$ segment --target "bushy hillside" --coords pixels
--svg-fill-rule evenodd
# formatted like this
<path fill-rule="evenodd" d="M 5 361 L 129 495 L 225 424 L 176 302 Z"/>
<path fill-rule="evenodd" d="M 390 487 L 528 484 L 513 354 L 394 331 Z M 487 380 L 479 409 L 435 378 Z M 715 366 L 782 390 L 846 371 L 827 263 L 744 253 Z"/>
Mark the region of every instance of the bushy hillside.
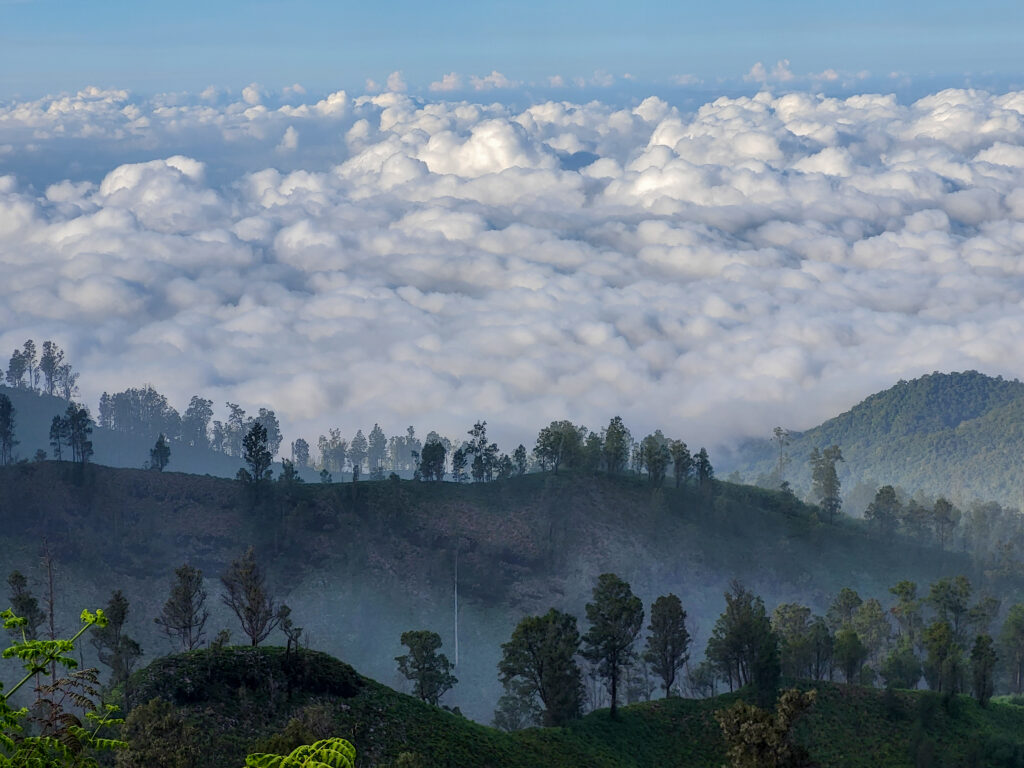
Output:
<path fill-rule="evenodd" d="M 603 709 L 561 728 L 534 728 L 506 735 L 402 694 L 356 673 L 350 666 L 328 656 L 307 651 L 287 655 L 282 648 L 233 648 L 216 651 L 200 651 L 161 659 L 131 678 L 129 702 L 133 710 L 129 733 L 135 747 L 121 759 L 131 768 L 144 764 L 145 756 L 155 751 L 167 756 L 192 752 L 197 768 L 241 765 L 248 751 L 275 749 L 283 753 L 304 740 L 340 735 L 356 744 L 360 768 L 397 765 L 466 768 L 648 768 L 719 768 L 725 761 L 725 746 L 712 713 L 739 698 L 730 694 L 707 700 L 663 699 L 623 707 L 616 721 Z M 1024 759 L 1024 707 L 994 702 L 984 709 L 967 697 L 905 691 L 887 692 L 854 686 L 821 683 L 815 704 L 798 728 L 798 736 L 820 768 L 946 768 L 1020 766 Z"/>
<path fill-rule="evenodd" d="M 986 376 L 974 371 L 959 373 L 934 373 L 909 381 L 903 381 L 884 391 L 870 396 L 849 411 L 803 433 L 792 433 L 787 451 L 791 460 L 785 476 L 800 492 L 810 489 L 810 470 L 807 461 L 812 449 L 840 445 L 845 461 L 836 468 L 847 492 L 863 481 L 876 487 L 890 483 L 914 494 L 918 489 L 932 496 L 944 495 L 960 503 L 991 500 L 1020 507 L 1024 488 L 1020 480 L 1020 457 L 1024 452 L 1024 383 Z M 724 472 L 739 471 L 748 481 L 770 478 L 777 461 L 777 446 L 767 439 L 749 442 L 733 455 L 723 455 L 719 466 Z M 858 515 L 863 509 L 849 510 Z"/>
<path fill-rule="evenodd" d="M 394 657 L 403 652 L 398 637 L 411 628 L 440 632 L 446 653 L 454 657 L 453 589 L 456 551 L 459 559 L 459 683 L 445 700 L 474 718 L 488 723 L 501 689 L 496 678 L 500 649 L 521 617 L 557 608 L 581 617 L 599 573 L 614 572 L 626 579 L 648 607 L 660 594 L 677 593 L 688 612 L 698 656 L 724 603 L 723 594 L 732 579 L 741 579 L 772 608 L 779 602 L 800 601 L 821 613 L 844 585 L 888 602 L 888 588 L 905 578 L 923 584 L 964 572 L 979 590 L 994 591 L 1009 605 L 1022 593 L 1020 582 L 1008 578 L 995 585 L 962 553 L 942 551 L 893 537 L 877 538 L 856 522 L 822 523 L 814 510 L 788 495 L 719 481 L 710 500 L 691 487 L 655 489 L 635 477 L 535 474 L 492 483 L 464 485 L 393 480 L 338 484 L 273 485 L 257 500 L 238 482 L 174 473 L 92 467 L 81 477 L 67 463 L 47 462 L 0 468 L 0 504 L 7 545 L 0 573 L 21 568 L 40 590 L 39 551 L 44 537 L 58 561 L 59 608 L 72 625 L 82 607 L 102 607 L 114 589 L 122 589 L 132 605 L 127 631 L 141 642 L 148 658 L 173 650 L 153 622 L 168 594 L 174 569 L 186 561 L 204 570 L 211 611 L 209 638 L 225 627 L 241 642 L 238 622 L 221 603 L 219 575 L 250 545 L 255 545 L 277 598 L 288 603 L 311 646 L 345 658 L 376 679 L 400 687 Z"/>

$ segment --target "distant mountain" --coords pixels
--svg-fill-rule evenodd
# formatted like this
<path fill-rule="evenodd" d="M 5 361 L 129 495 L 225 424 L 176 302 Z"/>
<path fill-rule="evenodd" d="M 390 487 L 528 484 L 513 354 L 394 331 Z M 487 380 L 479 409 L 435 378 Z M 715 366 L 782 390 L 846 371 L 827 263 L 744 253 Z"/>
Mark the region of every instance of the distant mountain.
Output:
<path fill-rule="evenodd" d="M 15 410 L 15 437 L 19 441 L 14 450 L 16 458 L 31 460 L 39 449 L 53 454 L 48 438 L 53 416 L 63 416 L 70 401 L 28 389 L 0 386 L 0 393 L 9 397 Z M 94 425 L 91 437 L 94 449 L 93 462 L 107 466 L 125 468 L 143 468 L 150 459 L 150 453 L 159 435 L 130 434 L 102 428 Z M 206 448 L 193 447 L 177 441 L 170 441 L 171 455 L 168 471 L 234 478 L 243 464 L 242 459 Z M 317 479 L 316 473 L 310 469 L 302 472 L 307 481 Z M 95 409 L 90 406 L 90 411 L 95 418 Z"/>
<path fill-rule="evenodd" d="M 957 502 L 994 501 L 1021 507 L 1024 482 L 1021 472 L 1021 458 L 1024 454 L 1024 383 L 969 371 L 957 373 L 934 373 L 909 381 L 900 381 L 894 386 L 867 398 L 852 409 L 804 433 L 792 432 L 786 451 L 791 459 L 784 477 L 801 494 L 810 488 L 809 456 L 813 449 L 839 445 L 845 461 L 837 467 L 847 496 L 847 511 L 858 515 L 876 487 L 890 483 L 912 494 L 921 491 L 930 496 L 944 495 Z M 721 475 L 737 470 L 748 481 L 771 484 L 779 450 L 769 439 L 747 442 L 731 456 L 720 457 L 717 466 Z"/>

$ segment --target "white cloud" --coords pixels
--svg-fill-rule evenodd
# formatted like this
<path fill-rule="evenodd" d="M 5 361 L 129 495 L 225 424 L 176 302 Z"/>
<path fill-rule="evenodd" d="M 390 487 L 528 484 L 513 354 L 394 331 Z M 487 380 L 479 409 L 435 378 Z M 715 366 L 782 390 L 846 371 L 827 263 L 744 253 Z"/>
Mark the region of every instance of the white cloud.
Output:
<path fill-rule="evenodd" d="M 432 82 L 429 86 L 429 90 L 433 92 L 447 92 L 459 90 L 463 87 L 462 79 L 460 75 L 454 72 L 451 72 L 444 75 L 440 81 Z"/>
<path fill-rule="evenodd" d="M 503 74 L 495 70 L 483 77 L 471 76 L 470 83 L 474 90 L 481 91 L 496 89 L 508 89 L 518 87 L 519 83 L 508 78 Z"/>
<path fill-rule="evenodd" d="M 386 87 L 389 92 L 402 93 L 406 91 L 408 87 L 400 71 L 395 71 L 388 75 L 386 82 Z"/>
<path fill-rule="evenodd" d="M 1024 349 L 1020 252 L 1024 252 L 1024 94 L 945 90 L 908 105 L 877 93 L 834 98 L 797 93 L 717 100 L 688 115 L 653 97 L 628 110 L 597 103 L 541 102 L 519 110 L 497 104 L 422 102 L 394 90 L 357 98 L 258 91 L 258 102 L 218 92 L 137 99 L 120 90 L 89 90 L 0 106 L 0 181 L 0 354 L 30 337 L 58 339 L 82 373 L 83 396 L 93 404 L 101 391 L 152 382 L 183 407 L 192 394 L 277 409 L 289 438 L 380 424 L 395 432 L 411 424 L 456 435 L 482 417 L 504 443 L 528 442 L 546 419 L 570 418 L 596 428 L 617 412 L 640 434 L 658 426 L 695 444 L 775 426 L 806 427 L 893 381 L 937 369 L 976 368 L 1013 377 Z"/>

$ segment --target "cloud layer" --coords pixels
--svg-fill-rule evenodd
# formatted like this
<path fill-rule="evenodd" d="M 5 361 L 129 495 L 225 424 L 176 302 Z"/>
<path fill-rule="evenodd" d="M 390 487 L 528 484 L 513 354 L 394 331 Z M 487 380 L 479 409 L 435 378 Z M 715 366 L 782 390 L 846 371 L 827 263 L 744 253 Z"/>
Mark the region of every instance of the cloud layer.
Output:
<path fill-rule="evenodd" d="M 0 355 L 30 337 L 58 339 L 82 374 L 83 397 L 94 405 L 100 392 L 150 382 L 183 408 L 191 394 L 277 409 L 288 439 L 380 424 L 395 432 L 409 424 L 457 435 L 482 418 L 505 443 L 531 442 L 538 426 L 563 417 L 597 427 L 620 413 L 638 434 L 657 427 L 696 444 L 769 431 L 774 424 L 807 427 L 902 377 L 969 367 L 1016 377 L 1024 355 L 1024 94 L 945 90 L 908 105 L 871 93 L 838 99 L 802 94 L 716 100 L 687 115 L 652 97 L 627 110 L 602 104 L 538 103 L 522 111 L 501 105 L 419 100 L 395 91 L 354 99 L 342 92 L 313 100 L 299 86 L 273 96 L 253 84 L 237 100 L 216 91 L 138 101 L 126 92 L 100 90 L 0 106 Z M 498 85 L 495 72 L 479 88 Z"/>

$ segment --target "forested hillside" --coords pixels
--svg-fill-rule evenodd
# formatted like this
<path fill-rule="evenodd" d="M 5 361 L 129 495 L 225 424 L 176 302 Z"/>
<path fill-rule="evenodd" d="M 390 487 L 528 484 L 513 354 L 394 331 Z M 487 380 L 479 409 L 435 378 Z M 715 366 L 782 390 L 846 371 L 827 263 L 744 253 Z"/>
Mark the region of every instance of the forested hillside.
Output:
<path fill-rule="evenodd" d="M 339 655 L 376 679 L 400 686 L 394 658 L 402 652 L 401 633 L 425 628 L 442 635 L 445 651 L 454 657 L 453 589 L 457 556 L 460 605 L 458 683 L 446 701 L 488 723 L 501 690 L 496 673 L 501 650 L 519 619 L 554 607 L 581 617 L 598 574 L 612 572 L 627 580 L 646 607 L 668 591 L 679 595 L 688 614 L 695 649 L 703 649 L 731 581 L 738 578 L 766 601 L 769 611 L 781 602 L 800 602 L 822 614 L 844 586 L 889 604 L 889 587 L 907 579 L 924 586 L 944 577 L 966 574 L 978 594 L 998 594 L 1005 609 L 1024 594 L 1019 570 L 1009 561 L 996 569 L 982 558 L 897 535 L 877 535 L 858 522 L 839 519 L 832 526 L 791 495 L 717 481 L 709 493 L 693 486 L 657 488 L 638 476 L 585 473 L 536 473 L 488 483 L 459 484 L 400 480 L 336 484 L 269 483 L 258 497 L 243 483 L 210 477 L 87 466 L 82 473 L 66 462 L 36 462 L 0 468 L 0 508 L 8 533 L 2 572 L 20 568 L 40 590 L 39 554 L 43 539 L 56 559 L 59 611 L 72 625 L 81 606 L 103 606 L 117 588 L 131 604 L 127 632 L 140 641 L 146 659 L 174 649 L 153 623 L 168 595 L 175 568 L 187 562 L 203 571 L 212 613 L 208 641 L 222 628 L 242 639 L 236 619 L 219 602 L 221 574 L 252 544 L 277 598 L 287 603 L 311 647 Z M 974 528 L 965 529 L 968 553 L 984 548 Z"/>
<path fill-rule="evenodd" d="M 848 500 L 859 485 L 870 487 L 855 495 L 854 507 L 846 510 L 852 514 L 863 514 L 865 494 L 889 483 L 912 495 L 920 491 L 932 498 L 943 495 L 962 505 L 974 501 L 995 501 L 1020 507 L 1024 490 L 1020 472 L 1020 456 L 1024 454 L 1024 383 L 971 371 L 959 373 L 934 373 L 903 382 L 869 397 L 848 411 L 806 432 L 790 432 L 782 445 L 771 439 L 751 441 L 733 453 L 718 454 L 719 469 L 724 472 L 738 471 L 747 481 L 774 486 L 786 479 L 801 496 L 811 488 L 811 472 L 808 459 L 813 450 L 839 445 L 844 460 L 836 466 Z M 783 455 L 783 473 L 779 477 L 780 448 Z"/>

